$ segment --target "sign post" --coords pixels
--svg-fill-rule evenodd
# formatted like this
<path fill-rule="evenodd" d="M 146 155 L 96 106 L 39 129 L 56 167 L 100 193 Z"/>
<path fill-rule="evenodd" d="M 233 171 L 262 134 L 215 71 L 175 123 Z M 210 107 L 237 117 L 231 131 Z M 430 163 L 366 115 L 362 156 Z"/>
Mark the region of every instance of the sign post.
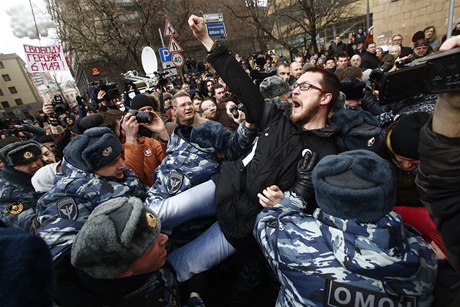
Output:
<path fill-rule="evenodd" d="M 205 20 L 206 25 L 208 34 L 211 38 L 212 37 L 220 39 L 226 39 L 227 35 L 223 18 L 223 14 L 221 13 L 217 13 L 213 14 L 204 14 L 203 16 Z"/>

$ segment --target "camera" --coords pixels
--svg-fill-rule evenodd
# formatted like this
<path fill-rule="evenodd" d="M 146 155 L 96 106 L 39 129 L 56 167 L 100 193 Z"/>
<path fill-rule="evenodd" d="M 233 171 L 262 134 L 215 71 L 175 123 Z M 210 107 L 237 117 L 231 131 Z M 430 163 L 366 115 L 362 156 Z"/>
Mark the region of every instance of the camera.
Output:
<path fill-rule="evenodd" d="M 58 115 L 64 114 L 68 109 L 68 107 L 66 103 L 65 104 L 61 95 L 54 95 L 54 98 L 52 102 L 54 109 L 55 114 Z"/>
<path fill-rule="evenodd" d="M 121 95 L 115 82 L 107 82 L 105 83 L 101 81 L 94 81 L 96 82 L 91 82 L 89 90 L 90 94 L 89 96 L 95 101 L 97 101 L 97 96 L 99 91 L 105 91 L 106 94 L 103 96 L 101 100 L 112 100 L 120 97 Z"/>
<path fill-rule="evenodd" d="M 235 119 L 237 119 L 239 116 L 239 111 L 245 112 L 245 106 L 241 103 L 237 105 L 232 105 L 229 109 L 229 110 L 232 114 Z"/>
<path fill-rule="evenodd" d="M 444 52 L 437 53 L 412 61 L 410 66 L 393 72 L 377 72 L 377 75 L 370 77 L 370 81 L 379 89 L 380 102 L 384 104 L 396 101 L 421 94 L 435 94 L 449 92 L 456 92 L 460 91 L 460 67 L 458 64 L 460 61 L 460 47 Z"/>
<path fill-rule="evenodd" d="M 138 110 L 130 109 L 129 112 L 130 113 L 134 115 L 138 123 L 149 123 L 153 120 L 153 116 L 151 112 L 139 112 Z"/>

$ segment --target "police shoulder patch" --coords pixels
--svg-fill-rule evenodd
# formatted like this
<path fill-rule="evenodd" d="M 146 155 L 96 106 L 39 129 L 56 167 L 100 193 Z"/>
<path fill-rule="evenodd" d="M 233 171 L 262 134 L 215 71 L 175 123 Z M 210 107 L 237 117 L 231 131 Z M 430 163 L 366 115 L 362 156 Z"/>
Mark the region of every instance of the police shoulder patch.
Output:
<path fill-rule="evenodd" d="M 15 202 L 13 202 L 7 203 L 6 208 L 9 213 L 13 215 L 19 215 L 24 209 L 24 207 L 22 203 L 17 201 Z"/>
<path fill-rule="evenodd" d="M 69 220 L 75 220 L 78 216 L 78 207 L 75 202 L 73 198 L 69 197 L 65 197 L 57 201 L 57 205 L 58 215 L 61 218 Z"/>
<path fill-rule="evenodd" d="M 170 195 L 173 195 L 177 193 L 180 189 L 182 185 L 184 179 L 184 175 L 176 171 L 172 171 L 169 176 L 167 183 L 167 190 Z"/>

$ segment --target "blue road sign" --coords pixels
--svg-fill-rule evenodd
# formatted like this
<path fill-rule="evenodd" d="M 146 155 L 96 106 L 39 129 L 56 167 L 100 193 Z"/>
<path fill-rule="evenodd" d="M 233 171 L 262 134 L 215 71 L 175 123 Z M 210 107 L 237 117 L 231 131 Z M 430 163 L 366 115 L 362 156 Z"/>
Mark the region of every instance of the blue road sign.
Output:
<path fill-rule="evenodd" d="M 172 54 L 168 52 L 168 48 L 166 47 L 162 48 L 160 48 L 158 49 L 160 57 L 161 62 L 163 63 L 172 62 Z"/>
<path fill-rule="evenodd" d="M 224 23 L 209 23 L 211 24 L 206 24 L 208 33 L 210 37 L 215 37 L 224 39 L 226 38 L 226 34 L 225 27 Z"/>

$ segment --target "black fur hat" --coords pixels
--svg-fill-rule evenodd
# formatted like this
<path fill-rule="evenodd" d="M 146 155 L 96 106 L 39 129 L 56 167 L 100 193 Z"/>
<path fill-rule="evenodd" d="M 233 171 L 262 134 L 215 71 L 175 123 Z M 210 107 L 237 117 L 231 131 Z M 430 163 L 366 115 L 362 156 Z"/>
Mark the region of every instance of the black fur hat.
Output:
<path fill-rule="evenodd" d="M 207 121 L 197 126 L 193 126 L 190 136 L 190 142 L 197 144 L 203 148 L 208 148 L 212 147 L 216 149 L 216 151 L 221 151 L 225 150 L 230 142 L 231 137 L 232 133 L 224 127 L 221 123 L 213 121 Z"/>
<path fill-rule="evenodd" d="M 41 157 L 41 151 L 40 146 L 37 142 L 33 141 L 16 142 L 5 146 L 0 150 L 0 157 L 3 162 L 7 167 L 12 167 L 29 163 Z"/>
<path fill-rule="evenodd" d="M 122 144 L 111 129 L 106 127 L 97 127 L 88 129 L 82 134 L 74 138 L 64 149 L 64 158 L 72 165 L 83 171 L 93 171 L 111 163 L 117 159 L 122 154 Z"/>

